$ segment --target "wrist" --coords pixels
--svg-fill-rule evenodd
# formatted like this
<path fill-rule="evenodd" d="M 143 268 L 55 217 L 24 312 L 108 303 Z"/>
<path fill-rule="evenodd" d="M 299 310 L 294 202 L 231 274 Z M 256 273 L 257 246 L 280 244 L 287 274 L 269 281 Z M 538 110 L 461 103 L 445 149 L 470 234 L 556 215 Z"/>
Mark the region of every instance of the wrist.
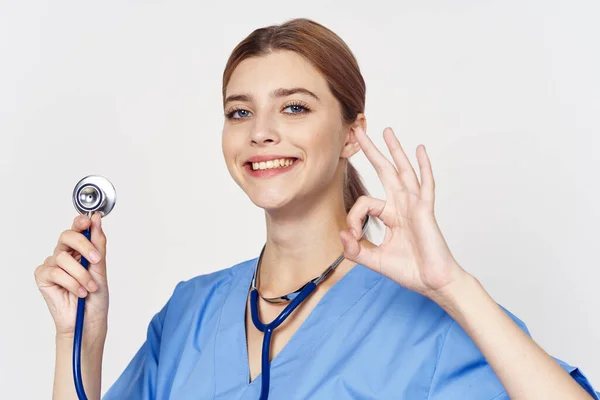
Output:
<path fill-rule="evenodd" d="M 98 350 L 102 351 L 103 350 L 107 335 L 107 330 L 89 331 L 84 331 L 81 344 L 82 352 L 94 352 Z M 71 348 L 73 347 L 74 339 L 74 332 L 63 333 L 57 332 L 55 336 L 55 342 L 57 347 L 62 348 L 66 347 Z"/>
<path fill-rule="evenodd" d="M 429 297 L 434 301 L 449 314 L 454 318 L 465 308 L 465 305 L 473 299 L 481 289 L 480 282 L 472 275 L 460 268 L 459 267 L 456 277 L 451 283 L 436 291 Z"/>

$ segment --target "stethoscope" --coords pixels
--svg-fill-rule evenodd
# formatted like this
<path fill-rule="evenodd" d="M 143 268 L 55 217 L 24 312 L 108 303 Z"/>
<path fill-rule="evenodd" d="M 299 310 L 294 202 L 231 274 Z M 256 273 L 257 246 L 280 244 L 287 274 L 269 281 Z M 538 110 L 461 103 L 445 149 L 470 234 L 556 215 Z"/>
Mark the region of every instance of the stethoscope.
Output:
<path fill-rule="evenodd" d="M 253 323 L 258 330 L 264 333 L 263 340 L 261 364 L 261 389 L 260 400 L 268 400 L 270 381 L 270 351 L 272 334 L 275 329 L 282 324 L 293 311 L 309 296 L 313 293 L 319 283 L 326 279 L 342 261 L 345 257 L 343 253 L 319 276 L 309 281 L 304 285 L 298 289 L 288 294 L 272 298 L 266 298 L 260 295 L 258 288 L 258 273 L 265 247 L 263 246 L 254 271 L 251 287 L 250 298 L 251 314 Z M 258 306 L 258 296 L 269 303 L 280 304 L 289 302 L 285 309 L 269 324 L 265 324 L 260 320 Z M 365 235 L 370 216 L 366 215 L 359 241 Z"/>
<path fill-rule="evenodd" d="M 110 213 L 114 206 L 116 201 L 116 190 L 109 180 L 102 176 L 89 175 L 80 180 L 76 185 L 73 191 L 73 202 L 76 209 L 81 215 L 87 215 L 90 219 L 94 212 L 101 212 L 101 216 L 104 217 Z M 85 298 L 78 298 L 72 360 L 74 382 L 77 395 L 80 400 L 88 400 L 85 393 L 81 371 L 81 348 L 84 320 Z M 87 259 L 82 256 L 80 262 L 85 269 L 88 269 L 89 263 Z M 91 241 L 91 227 L 82 232 L 87 239 Z"/>
<path fill-rule="evenodd" d="M 270 381 L 270 350 L 272 334 L 303 301 L 314 292 L 318 284 L 327 278 L 344 259 L 344 254 L 340 255 L 321 275 L 309 281 L 298 289 L 285 295 L 272 298 L 268 298 L 261 296 L 258 289 L 259 279 L 259 268 L 265 248 L 263 246 L 253 274 L 250 297 L 252 321 L 257 329 L 264 333 L 261 366 L 261 389 L 260 400 L 268 400 Z M 73 191 L 73 203 L 78 212 L 91 218 L 94 212 L 101 212 L 102 217 L 108 215 L 116 203 L 116 190 L 109 180 L 102 176 L 90 175 L 80 180 L 76 185 Z M 80 400 L 87 400 L 83 384 L 81 369 L 81 348 L 84 320 L 85 298 L 78 298 L 73 348 L 73 374 L 76 392 Z M 258 309 L 258 296 L 268 302 L 278 304 L 289 302 L 285 309 L 270 324 L 264 324 L 260 319 Z M 365 235 L 370 217 L 366 215 L 359 240 Z M 90 262 L 82 256 L 79 263 L 87 270 Z M 91 226 L 82 233 L 89 240 L 91 240 Z"/>

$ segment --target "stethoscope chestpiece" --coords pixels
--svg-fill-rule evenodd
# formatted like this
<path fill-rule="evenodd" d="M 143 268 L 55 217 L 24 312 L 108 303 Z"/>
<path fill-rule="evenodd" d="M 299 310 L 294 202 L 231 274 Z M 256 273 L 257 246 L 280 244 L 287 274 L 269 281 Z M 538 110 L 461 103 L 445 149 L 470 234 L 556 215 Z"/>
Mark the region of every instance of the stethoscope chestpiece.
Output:
<path fill-rule="evenodd" d="M 116 202 L 116 190 L 110 181 L 103 176 L 95 175 L 89 175 L 80 180 L 76 185 L 73 191 L 73 202 L 76 209 L 80 214 L 91 216 L 96 211 L 101 212 L 102 217 L 108 215 L 113 208 Z"/>

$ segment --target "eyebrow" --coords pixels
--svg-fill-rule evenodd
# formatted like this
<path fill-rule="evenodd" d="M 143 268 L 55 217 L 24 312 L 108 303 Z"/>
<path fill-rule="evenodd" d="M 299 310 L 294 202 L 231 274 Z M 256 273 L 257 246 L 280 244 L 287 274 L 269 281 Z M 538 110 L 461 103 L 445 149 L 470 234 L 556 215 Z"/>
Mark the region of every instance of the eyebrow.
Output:
<path fill-rule="evenodd" d="M 308 95 L 312 97 L 318 101 L 320 101 L 319 97 L 314 93 L 306 88 L 298 87 L 292 88 L 279 88 L 275 90 L 270 93 L 270 97 L 278 98 L 285 97 L 295 94 L 299 93 Z M 250 102 L 254 99 L 252 95 L 248 94 L 239 94 L 237 95 L 230 95 L 225 99 L 224 104 L 227 104 L 228 102 L 237 101 Z"/>

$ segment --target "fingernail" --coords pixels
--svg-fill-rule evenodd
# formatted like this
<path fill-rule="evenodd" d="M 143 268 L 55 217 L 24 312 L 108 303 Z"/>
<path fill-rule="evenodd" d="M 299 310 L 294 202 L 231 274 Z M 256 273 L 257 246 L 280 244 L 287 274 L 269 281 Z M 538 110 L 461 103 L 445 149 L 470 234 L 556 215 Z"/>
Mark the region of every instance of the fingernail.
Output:
<path fill-rule="evenodd" d="M 97 290 L 98 288 L 98 287 L 94 280 L 90 280 L 88 283 L 88 287 L 89 291 L 93 292 Z"/>
<path fill-rule="evenodd" d="M 359 233 L 354 229 L 352 229 L 352 233 L 355 238 L 358 239 L 359 237 Z"/>
<path fill-rule="evenodd" d="M 93 263 L 96 263 L 100 261 L 100 254 L 96 251 L 94 250 L 90 252 L 89 255 L 88 259 Z"/>
<path fill-rule="evenodd" d="M 79 287 L 78 292 L 79 296 L 81 297 L 85 297 L 87 295 L 87 291 L 82 287 Z"/>

